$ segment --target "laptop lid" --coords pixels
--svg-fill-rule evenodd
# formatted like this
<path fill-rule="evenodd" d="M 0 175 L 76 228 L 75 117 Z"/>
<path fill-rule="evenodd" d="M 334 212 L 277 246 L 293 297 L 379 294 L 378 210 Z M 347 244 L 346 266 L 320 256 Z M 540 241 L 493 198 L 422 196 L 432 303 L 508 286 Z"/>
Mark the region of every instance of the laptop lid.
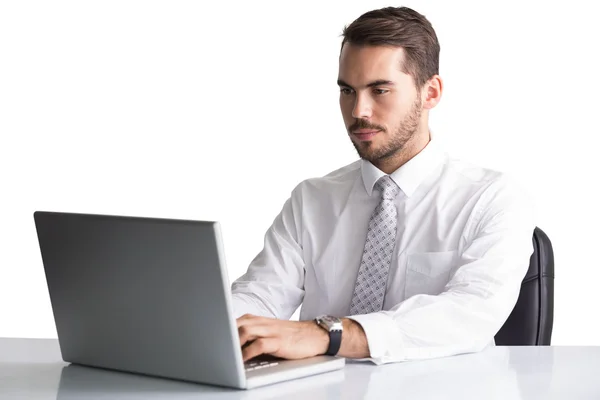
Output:
<path fill-rule="evenodd" d="M 229 289 L 219 223 L 211 222 L 37 211 L 34 216 L 62 357 L 67 362 L 191 381 L 241 388 L 246 386 L 244 370 L 236 324 L 231 311 Z"/>

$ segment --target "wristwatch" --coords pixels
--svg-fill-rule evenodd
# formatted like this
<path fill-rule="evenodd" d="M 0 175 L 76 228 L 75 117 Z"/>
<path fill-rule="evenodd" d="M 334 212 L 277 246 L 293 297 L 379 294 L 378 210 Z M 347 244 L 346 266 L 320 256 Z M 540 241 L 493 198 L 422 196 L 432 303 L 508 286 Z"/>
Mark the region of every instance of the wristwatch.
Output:
<path fill-rule="evenodd" d="M 325 354 L 331 356 L 335 356 L 338 352 L 340 348 L 341 344 L 342 335 L 343 327 L 341 319 L 339 318 L 327 315 L 323 315 L 315 318 L 315 322 L 321 327 L 326 330 L 329 334 L 330 341 L 329 346 Z"/>

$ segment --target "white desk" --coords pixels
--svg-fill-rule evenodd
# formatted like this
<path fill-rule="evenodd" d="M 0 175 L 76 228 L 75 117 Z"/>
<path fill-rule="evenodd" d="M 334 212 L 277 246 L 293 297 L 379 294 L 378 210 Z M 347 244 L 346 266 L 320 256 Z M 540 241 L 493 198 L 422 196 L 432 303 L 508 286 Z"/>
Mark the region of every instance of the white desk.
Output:
<path fill-rule="evenodd" d="M 454 399 L 501 400 L 537 399 L 600 400 L 600 347 L 500 347 L 490 348 L 480 353 L 450 357 L 442 359 L 377 366 L 349 361 L 343 370 L 247 391 L 241 391 L 96 369 L 67 364 L 62 361 L 56 339 L 0 339 L 0 399 L 255 399 L 279 398 L 284 399 Z"/>

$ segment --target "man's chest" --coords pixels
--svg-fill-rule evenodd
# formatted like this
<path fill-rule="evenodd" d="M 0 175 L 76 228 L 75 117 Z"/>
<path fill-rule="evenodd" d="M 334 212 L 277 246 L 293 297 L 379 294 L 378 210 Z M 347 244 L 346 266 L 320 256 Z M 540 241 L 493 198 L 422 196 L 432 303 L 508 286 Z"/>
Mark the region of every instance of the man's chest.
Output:
<path fill-rule="evenodd" d="M 384 309 L 416 294 L 440 294 L 456 269 L 459 254 L 465 245 L 465 234 L 471 221 L 472 208 L 463 205 L 454 207 L 434 199 L 418 204 L 407 201 L 399 201 L 397 205 L 397 226 L 387 270 Z M 365 247 L 369 226 L 373 227 L 372 215 L 376 205 L 350 201 L 344 208 L 332 209 L 328 212 L 327 207 L 322 207 L 319 214 L 303 222 L 302 245 L 305 264 L 305 288 L 307 296 L 318 294 L 319 302 L 329 303 L 327 307 L 341 313 L 350 303 L 361 264 L 365 262 L 364 258 L 369 256 L 369 252 Z"/>

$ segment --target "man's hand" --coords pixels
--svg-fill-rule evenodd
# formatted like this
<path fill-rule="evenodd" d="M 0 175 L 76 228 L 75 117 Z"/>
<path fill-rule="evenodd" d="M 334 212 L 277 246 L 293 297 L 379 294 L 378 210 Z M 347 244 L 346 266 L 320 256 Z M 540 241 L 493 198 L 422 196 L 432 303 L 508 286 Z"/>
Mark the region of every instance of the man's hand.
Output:
<path fill-rule="evenodd" d="M 268 354 L 287 359 L 299 359 L 324 354 L 329 346 L 329 333 L 312 321 L 285 321 L 246 314 L 237 319 L 237 324 L 244 362 L 261 354 Z M 358 322 L 342 317 L 343 331 L 342 341 L 338 356 L 349 358 L 365 358 L 370 356 L 368 344 L 364 331 Z"/>
<path fill-rule="evenodd" d="M 242 348 L 243 360 L 245 361 L 262 354 L 267 354 L 286 359 L 299 359 L 324 354 L 329 346 L 329 336 L 327 332 L 313 321 L 287 321 L 255 316 L 247 314 L 237 319 L 237 324 L 240 341 Z"/>

